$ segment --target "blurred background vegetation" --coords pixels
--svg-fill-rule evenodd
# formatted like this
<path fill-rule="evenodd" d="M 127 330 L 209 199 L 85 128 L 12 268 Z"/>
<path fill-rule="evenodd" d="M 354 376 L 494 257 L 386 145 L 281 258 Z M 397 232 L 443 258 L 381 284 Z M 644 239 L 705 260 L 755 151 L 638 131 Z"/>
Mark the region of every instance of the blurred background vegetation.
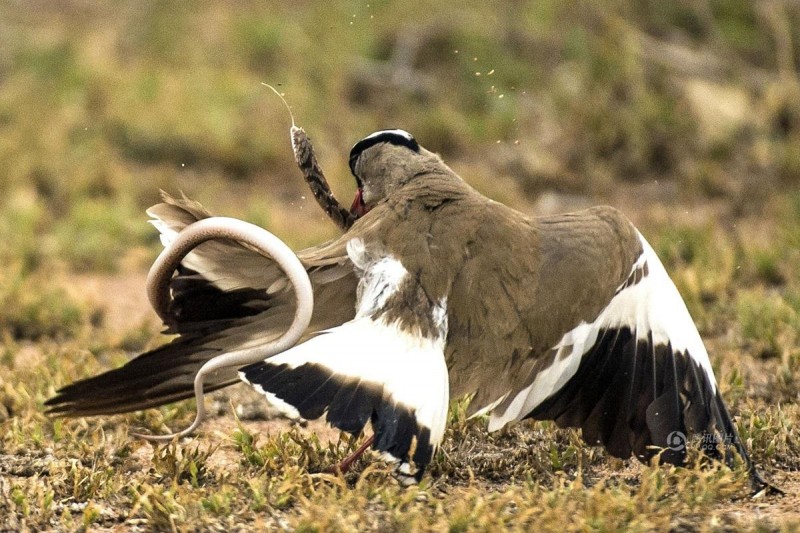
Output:
<path fill-rule="evenodd" d="M 144 296 L 144 274 L 161 246 L 143 211 L 159 200 L 159 189 L 191 196 L 216 213 L 243 218 L 265 226 L 297 248 L 317 243 L 338 232 L 312 200 L 292 159 L 286 108 L 262 83 L 276 86 L 291 104 L 298 124 L 308 131 L 333 189 L 345 205 L 355 190 L 346 159 L 353 142 L 378 129 L 397 127 L 409 130 L 479 190 L 528 214 L 548 214 L 607 202 L 627 213 L 652 243 L 682 293 L 707 344 L 722 391 L 758 466 L 790 495 L 799 493 L 800 443 L 800 4 L 796 0 L 484 1 L 333 1 L 8 0 L 0 2 L 0 516 L 9 530 L 25 530 L 13 517 L 31 517 L 27 527 L 75 530 L 101 519 L 113 524 L 144 515 L 158 529 L 175 528 L 176 516 L 190 524 L 210 508 L 225 520 L 261 518 L 265 500 L 284 510 L 287 489 L 302 502 L 289 510 L 299 516 L 360 510 L 365 523 L 374 523 L 372 481 L 361 491 L 332 492 L 330 503 L 312 490 L 308 470 L 286 459 L 257 474 L 238 459 L 209 466 L 202 483 L 177 491 L 177 474 L 159 478 L 158 448 L 140 464 L 127 456 L 143 449 L 117 420 L 51 420 L 41 405 L 60 385 L 116 365 L 164 339 Z M 576 435 L 542 424 L 486 436 L 481 420 L 451 424 L 437 468 L 446 488 L 476 474 L 478 499 L 489 493 L 481 483 L 511 484 L 514 499 L 482 514 L 462 492 L 412 508 L 386 500 L 401 524 L 429 521 L 434 505 L 447 510 L 437 519 L 459 532 L 505 514 L 547 516 L 531 504 L 542 503 L 559 525 L 570 520 L 574 529 L 623 529 L 644 519 L 638 530 L 669 529 L 647 521 L 656 515 L 674 530 L 676 517 L 691 511 L 710 529 L 719 529 L 717 498 L 727 503 L 725 484 L 709 489 L 693 470 L 665 486 L 658 468 L 641 475 L 641 485 L 600 481 L 588 494 L 581 482 L 565 494 L 557 476 L 581 471 L 590 485 L 609 464 L 599 449 L 581 445 Z M 190 402 L 126 417 L 129 423 L 146 427 L 179 426 L 193 415 Z M 206 436 L 223 457 L 231 452 L 230 419 Z M 494 447 L 507 466 L 480 468 L 481 450 Z M 756 523 L 770 511 L 760 507 L 735 513 L 744 524 Z M 161 461 L 197 475 L 197 457 L 187 452 L 185 462 Z M 586 503 L 587 494 L 608 497 L 613 506 Z M 797 499 L 782 501 L 796 522 Z M 534 484 L 532 494 L 519 487 L 520 478 Z M 282 441 L 265 440 L 265 454 Z M 285 482 L 300 471 L 306 482 Z"/>
<path fill-rule="evenodd" d="M 261 82 L 279 87 L 309 134 L 335 191 L 346 204 L 354 189 L 346 157 L 351 144 L 377 128 L 406 128 L 481 191 L 526 212 L 544 214 L 606 202 L 618 206 L 643 228 L 673 274 L 705 336 L 733 334 L 749 353 L 786 362 L 795 357 L 800 305 L 800 5 L 787 0 L 565 1 L 462 2 L 457 8 L 435 1 L 133 1 L 106 3 L 83 0 L 0 2 L 0 262 L 0 330 L 10 340 L 74 336 L 85 325 L 102 325 L 102 318 L 69 294 L 81 291 L 75 276 L 144 272 L 159 247 L 156 232 L 145 223 L 144 209 L 158 201 L 158 191 L 184 192 L 218 213 L 245 218 L 270 228 L 298 248 L 336 234 L 309 196 L 291 157 L 286 108 Z"/>

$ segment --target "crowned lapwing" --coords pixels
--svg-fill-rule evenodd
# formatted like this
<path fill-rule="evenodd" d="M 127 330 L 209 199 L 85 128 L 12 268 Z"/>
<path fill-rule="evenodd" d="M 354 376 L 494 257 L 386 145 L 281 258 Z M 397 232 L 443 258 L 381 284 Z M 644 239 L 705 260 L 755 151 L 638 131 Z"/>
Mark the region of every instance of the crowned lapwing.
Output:
<path fill-rule="evenodd" d="M 681 464 L 692 441 L 711 455 L 732 460 L 731 448 L 741 456 L 756 487 L 765 485 L 752 464 L 718 389 L 708 354 L 685 305 L 651 246 L 624 215 L 609 206 L 554 216 L 529 217 L 478 193 L 404 130 L 384 130 L 362 139 L 352 149 L 349 164 L 358 186 L 351 213 L 358 219 L 339 239 L 297 253 L 311 281 L 315 308 L 299 344 L 281 353 L 241 368 L 217 368 L 205 377 L 206 392 L 242 379 L 280 404 L 288 415 L 311 420 L 325 415 L 330 425 L 357 435 L 370 421 L 374 435 L 373 448 L 399 461 L 399 472 L 419 478 L 443 439 L 449 400 L 470 397 L 469 415 L 487 414 L 490 432 L 525 418 L 555 421 L 559 426 L 580 428 L 587 444 L 604 446 L 611 455 Z M 144 354 L 120 368 L 68 386 L 47 402 L 52 414 L 93 415 L 131 411 L 191 397 L 197 369 L 221 353 L 253 349 L 271 342 L 288 328 L 297 309 L 289 282 L 272 260 L 233 240 L 205 242 L 185 256 L 170 284 L 172 298 L 164 317 L 170 332 L 180 335 L 171 343 Z M 209 213 L 192 200 L 168 198 L 148 211 L 166 241 Z"/>

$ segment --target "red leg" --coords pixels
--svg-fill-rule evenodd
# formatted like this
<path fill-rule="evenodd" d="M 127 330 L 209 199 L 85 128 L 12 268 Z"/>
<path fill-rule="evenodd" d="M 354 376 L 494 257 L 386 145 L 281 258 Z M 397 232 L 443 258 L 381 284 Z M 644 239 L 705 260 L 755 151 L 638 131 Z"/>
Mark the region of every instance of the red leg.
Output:
<path fill-rule="evenodd" d="M 351 454 L 345 458 L 342 462 L 335 466 L 329 468 L 324 472 L 329 473 L 335 473 L 339 472 L 344 473 L 348 472 L 353 463 L 372 445 L 375 439 L 375 435 L 373 434 Z"/>

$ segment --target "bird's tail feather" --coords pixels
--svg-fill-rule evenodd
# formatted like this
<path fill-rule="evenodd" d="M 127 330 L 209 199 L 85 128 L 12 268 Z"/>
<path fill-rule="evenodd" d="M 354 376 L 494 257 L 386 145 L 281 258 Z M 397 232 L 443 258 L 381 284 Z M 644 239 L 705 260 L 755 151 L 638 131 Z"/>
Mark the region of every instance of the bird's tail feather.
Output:
<path fill-rule="evenodd" d="M 121 367 L 96 376 L 78 381 L 60 389 L 56 395 L 45 402 L 49 414 L 61 416 L 86 416 L 122 413 L 154 407 L 192 397 L 194 377 L 204 363 L 220 353 L 216 349 L 205 349 L 179 339 L 173 342 L 141 355 Z M 236 368 L 222 371 L 206 379 L 205 391 L 209 392 L 238 382 Z"/>
<path fill-rule="evenodd" d="M 192 397 L 195 376 L 203 364 L 222 353 L 267 342 L 276 337 L 290 325 L 295 305 L 289 286 L 269 289 L 282 274 L 274 261 L 234 241 L 225 240 L 205 242 L 188 254 L 179 267 L 177 275 L 170 280 L 172 299 L 168 321 L 168 332 L 179 333 L 179 337 L 167 344 L 134 358 L 122 367 L 71 384 L 61 389 L 45 403 L 50 414 L 65 416 L 82 416 L 121 413 L 153 407 Z M 148 211 L 165 247 L 187 226 L 212 215 L 199 204 L 185 197 L 174 198 L 162 192 L 163 202 L 152 207 Z M 216 372 L 206 377 L 204 390 L 208 392 L 239 382 L 234 368 Z"/>

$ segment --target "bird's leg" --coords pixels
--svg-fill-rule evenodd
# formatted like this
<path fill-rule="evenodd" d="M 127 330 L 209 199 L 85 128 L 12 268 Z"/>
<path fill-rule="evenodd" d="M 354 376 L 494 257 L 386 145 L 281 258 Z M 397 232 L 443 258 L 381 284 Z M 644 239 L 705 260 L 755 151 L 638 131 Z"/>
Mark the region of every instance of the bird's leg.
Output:
<path fill-rule="evenodd" d="M 326 473 L 335 473 L 340 472 L 344 474 L 348 472 L 352 465 L 373 443 L 375 439 L 375 435 L 373 434 L 352 453 L 349 455 L 337 465 L 330 467 L 326 470 Z"/>

